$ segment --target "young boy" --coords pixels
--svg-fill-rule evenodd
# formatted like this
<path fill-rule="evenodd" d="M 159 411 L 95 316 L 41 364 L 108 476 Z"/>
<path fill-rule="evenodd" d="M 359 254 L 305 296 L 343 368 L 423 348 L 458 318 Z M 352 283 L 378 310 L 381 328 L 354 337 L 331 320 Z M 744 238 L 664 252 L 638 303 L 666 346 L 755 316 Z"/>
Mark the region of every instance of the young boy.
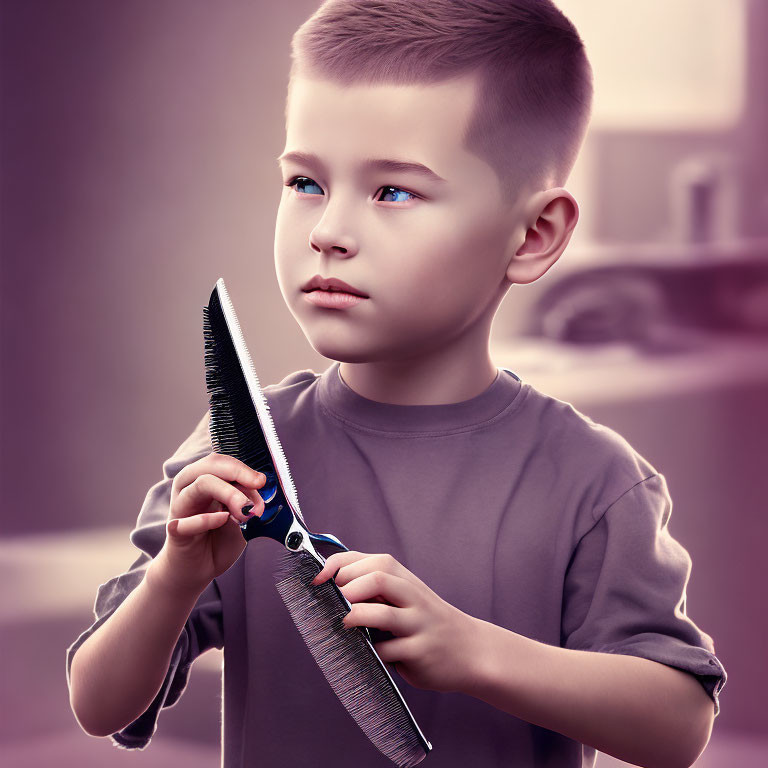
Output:
<path fill-rule="evenodd" d="M 315 350 L 335 361 L 323 374 L 300 370 L 264 390 L 311 529 L 336 534 L 353 551 L 330 556 L 316 583 L 333 576 L 353 606 L 344 623 L 387 629 L 395 637 L 377 644 L 433 750 L 426 760 L 436 766 L 593 766 L 597 749 L 641 766 L 691 766 L 708 741 L 726 675 L 710 638 L 686 616 L 685 597 L 692 560 L 667 529 L 672 506 L 664 477 L 618 434 L 493 364 L 488 351 L 491 321 L 509 286 L 538 280 L 562 255 L 578 219 L 578 205 L 564 187 L 587 128 L 592 95 L 591 72 L 578 32 L 549 0 L 329 0 L 295 34 L 281 168 L 285 185 L 277 218 L 275 253 L 278 282 L 286 303 Z M 224 648 L 223 766 L 390 766 L 340 705 L 302 641 L 272 583 L 280 547 L 258 539 L 245 546 L 237 522 L 261 510 L 261 477 L 231 457 L 212 454 L 207 415 L 163 467 L 164 479 L 149 490 L 130 540 L 142 553 L 129 570 L 98 588 L 94 623 L 66 651 L 72 707 L 84 729 L 132 750 L 148 745 L 161 711 L 182 695 L 193 660 L 211 647 Z M 330 292 L 327 280 L 346 283 L 346 292 Z"/>

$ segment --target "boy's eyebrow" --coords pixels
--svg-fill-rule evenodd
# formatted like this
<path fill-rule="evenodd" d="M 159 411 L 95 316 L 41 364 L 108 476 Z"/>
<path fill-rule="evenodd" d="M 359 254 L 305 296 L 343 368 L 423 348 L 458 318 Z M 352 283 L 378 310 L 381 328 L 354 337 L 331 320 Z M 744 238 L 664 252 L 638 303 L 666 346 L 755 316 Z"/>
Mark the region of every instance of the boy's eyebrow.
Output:
<path fill-rule="evenodd" d="M 394 172 L 408 172 L 421 175 L 430 180 L 436 182 L 446 183 L 446 180 L 421 163 L 384 158 L 366 158 L 359 164 L 363 167 Z M 284 152 L 277 159 L 278 166 L 285 160 L 294 161 L 300 163 L 322 165 L 322 161 L 315 154 L 299 151 Z"/>

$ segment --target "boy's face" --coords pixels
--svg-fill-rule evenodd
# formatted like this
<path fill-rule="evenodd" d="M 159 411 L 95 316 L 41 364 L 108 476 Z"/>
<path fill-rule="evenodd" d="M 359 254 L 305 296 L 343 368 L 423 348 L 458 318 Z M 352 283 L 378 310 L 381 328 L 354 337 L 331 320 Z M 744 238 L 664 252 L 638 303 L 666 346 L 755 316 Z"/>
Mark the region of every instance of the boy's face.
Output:
<path fill-rule="evenodd" d="M 345 362 L 400 360 L 436 352 L 459 340 L 486 348 L 491 320 L 509 284 L 504 275 L 510 256 L 510 234 L 523 241 L 519 201 L 512 210 L 501 203 L 499 182 L 491 166 L 462 148 L 462 135 L 473 110 L 474 80 L 467 78 L 431 86 L 341 86 L 325 80 L 294 78 L 288 105 L 285 154 L 296 152 L 316 155 L 317 160 L 283 158 L 281 165 L 283 183 L 299 182 L 283 189 L 276 222 L 275 258 L 278 281 L 287 305 L 313 347 L 325 357 Z M 352 306 L 331 309 L 311 303 L 301 287 L 315 275 L 340 278 L 369 297 Z M 408 170 L 366 167 L 365 159 L 405 160 L 429 167 L 442 181 Z"/>

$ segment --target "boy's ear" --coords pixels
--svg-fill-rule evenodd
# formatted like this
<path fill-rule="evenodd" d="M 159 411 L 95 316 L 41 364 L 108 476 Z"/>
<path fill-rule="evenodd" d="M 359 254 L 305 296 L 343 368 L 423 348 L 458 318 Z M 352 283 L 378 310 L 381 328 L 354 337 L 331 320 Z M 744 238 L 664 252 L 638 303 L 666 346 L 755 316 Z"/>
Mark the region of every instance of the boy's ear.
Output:
<path fill-rule="evenodd" d="M 516 239 L 510 243 L 510 249 L 518 247 L 510 258 L 506 274 L 510 282 L 518 284 L 531 283 L 543 275 L 557 260 L 563 252 L 569 241 L 579 217 L 579 210 L 577 202 L 569 192 L 563 188 L 553 188 L 534 194 L 526 204 L 522 225 L 526 229 L 524 241 L 519 247 L 519 228 Z"/>

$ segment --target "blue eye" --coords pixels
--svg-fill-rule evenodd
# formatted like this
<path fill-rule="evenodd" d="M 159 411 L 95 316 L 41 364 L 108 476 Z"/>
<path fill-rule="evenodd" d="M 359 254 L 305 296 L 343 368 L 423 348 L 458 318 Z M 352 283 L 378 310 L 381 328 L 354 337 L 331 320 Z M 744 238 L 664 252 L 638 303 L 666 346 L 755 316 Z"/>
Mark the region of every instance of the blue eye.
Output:
<path fill-rule="evenodd" d="M 397 200 L 384 200 L 380 197 L 376 200 L 384 202 L 404 202 L 411 198 L 416 199 L 416 195 L 398 187 L 389 185 L 379 188 L 382 190 L 393 190 L 396 196 L 399 192 L 409 197 Z M 300 184 L 303 187 L 315 187 L 321 189 L 312 179 L 303 176 L 299 176 L 286 183 L 285 186 L 290 187 L 299 187 Z M 301 189 L 302 193 L 307 193 L 305 189 Z M 393 193 L 386 192 L 388 195 Z M 312 195 L 317 193 L 308 193 Z"/>
<path fill-rule="evenodd" d="M 302 185 L 306 182 L 310 182 L 309 186 L 316 186 L 319 190 L 319 186 L 314 182 L 306 177 L 296 177 L 284 186 L 292 187 L 296 186 L 300 184 Z"/>
<path fill-rule="evenodd" d="M 385 186 L 380 189 L 385 190 L 394 190 L 395 194 L 402 193 L 410 197 L 403 200 L 389 200 L 386 202 L 402 202 L 406 201 L 411 198 L 415 199 L 416 197 L 414 194 L 400 188 L 392 186 Z M 380 199 L 382 198 L 378 198 L 379 201 L 384 201 Z"/>

